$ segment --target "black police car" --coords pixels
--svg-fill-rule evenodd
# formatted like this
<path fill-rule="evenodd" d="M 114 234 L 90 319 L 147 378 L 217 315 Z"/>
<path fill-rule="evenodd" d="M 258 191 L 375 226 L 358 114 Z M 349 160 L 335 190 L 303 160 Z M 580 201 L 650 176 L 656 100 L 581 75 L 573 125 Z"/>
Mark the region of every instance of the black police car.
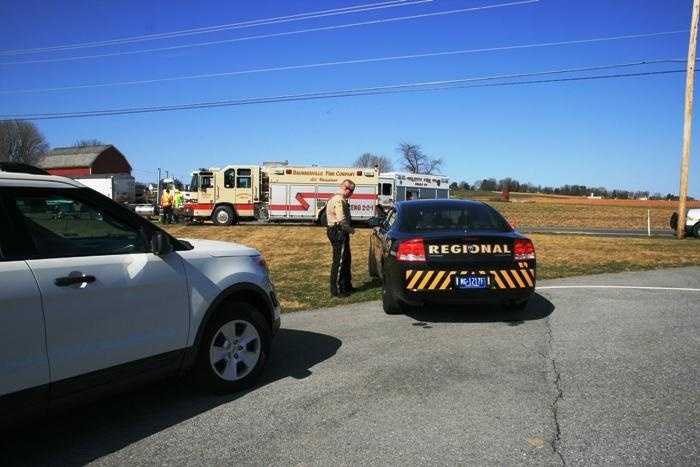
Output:
<path fill-rule="evenodd" d="M 417 200 L 397 203 L 385 218 L 371 218 L 369 224 L 375 228 L 370 240 L 369 271 L 371 276 L 381 278 L 383 282 L 383 310 L 390 315 L 404 312 L 407 305 L 419 306 L 428 303 L 444 304 L 497 303 L 514 310 L 524 309 L 530 296 L 534 293 L 536 272 L 535 250 L 532 242 L 514 229 L 497 211 L 485 203 L 467 200 Z"/>

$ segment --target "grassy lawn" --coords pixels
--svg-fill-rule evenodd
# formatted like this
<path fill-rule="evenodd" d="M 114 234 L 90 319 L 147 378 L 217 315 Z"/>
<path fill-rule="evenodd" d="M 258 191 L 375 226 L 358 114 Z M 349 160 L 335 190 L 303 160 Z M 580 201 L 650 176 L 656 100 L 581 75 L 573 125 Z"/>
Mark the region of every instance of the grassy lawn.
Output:
<path fill-rule="evenodd" d="M 268 225 L 220 227 L 211 225 L 195 226 L 165 226 L 176 237 L 221 240 L 245 244 L 260 250 L 266 258 L 284 310 L 291 311 L 378 299 L 380 295 L 379 283 L 370 281 L 367 270 L 368 245 L 371 229 L 358 228 L 352 239 L 353 268 L 353 284 L 361 290 L 350 297 L 339 299 L 329 297 L 329 274 L 331 259 L 331 250 L 323 228 L 312 226 L 302 226 Z M 545 279 L 585 274 L 695 265 L 700 265 L 700 241 L 693 239 L 678 241 L 674 239 L 640 239 L 578 236 L 532 235 L 538 255 L 538 279 Z"/>

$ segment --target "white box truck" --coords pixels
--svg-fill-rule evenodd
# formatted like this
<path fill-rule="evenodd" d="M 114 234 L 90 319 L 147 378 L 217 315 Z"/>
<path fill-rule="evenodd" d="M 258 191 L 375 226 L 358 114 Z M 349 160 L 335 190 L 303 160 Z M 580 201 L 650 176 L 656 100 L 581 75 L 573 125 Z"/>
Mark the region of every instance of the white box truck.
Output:
<path fill-rule="evenodd" d="M 135 196 L 135 181 L 134 177 L 128 174 L 99 174 L 95 175 L 77 176 L 72 178 L 84 185 L 104 195 L 117 202 L 124 204 L 129 204 L 134 202 Z"/>

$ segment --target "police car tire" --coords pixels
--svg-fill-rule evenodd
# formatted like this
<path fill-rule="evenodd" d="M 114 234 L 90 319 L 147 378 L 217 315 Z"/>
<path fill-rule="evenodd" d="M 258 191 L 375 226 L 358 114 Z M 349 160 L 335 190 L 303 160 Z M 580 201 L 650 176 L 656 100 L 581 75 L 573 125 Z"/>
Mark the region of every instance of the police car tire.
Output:
<path fill-rule="evenodd" d="M 700 222 L 698 223 L 696 223 L 692 230 L 693 234 L 696 238 L 700 238 Z"/>
<path fill-rule="evenodd" d="M 215 225 L 231 225 L 235 223 L 235 214 L 231 208 L 227 206 L 219 206 L 214 212 L 212 216 L 212 219 Z M 221 222 L 217 216 L 223 211 L 228 215 L 228 222 Z"/>
<path fill-rule="evenodd" d="M 264 317 L 252 305 L 242 302 L 228 305 L 229 307 L 220 309 L 207 325 L 200 344 L 194 370 L 194 376 L 196 384 L 201 387 L 217 393 L 233 393 L 253 387 L 266 364 L 270 352 L 271 338 L 271 329 Z M 217 335 L 222 326 L 232 321 L 241 321 L 253 326 L 259 337 L 260 343 L 260 351 L 257 363 L 251 371 L 242 378 L 234 381 L 228 381 L 219 376 L 212 367 L 210 359 L 210 348 L 213 340 Z"/>
<path fill-rule="evenodd" d="M 401 303 L 397 300 L 395 298 L 391 292 L 385 288 L 382 288 L 382 304 L 383 310 L 386 314 L 393 315 L 400 314 L 404 313 L 404 308 Z"/>

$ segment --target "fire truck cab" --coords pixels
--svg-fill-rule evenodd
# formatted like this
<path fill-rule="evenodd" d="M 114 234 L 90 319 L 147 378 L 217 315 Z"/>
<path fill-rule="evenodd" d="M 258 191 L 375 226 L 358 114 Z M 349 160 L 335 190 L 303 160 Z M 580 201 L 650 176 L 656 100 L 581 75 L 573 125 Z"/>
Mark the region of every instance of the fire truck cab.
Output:
<path fill-rule="evenodd" d="M 325 207 L 327 200 L 337 192 L 339 184 L 345 179 L 350 179 L 357 185 L 350 203 L 353 220 L 364 221 L 374 216 L 377 203 L 378 169 L 274 166 L 232 165 L 219 169 L 204 169 L 193 173 L 188 200 L 185 205 L 185 216 L 194 221 L 212 220 L 216 225 L 230 225 L 241 219 L 256 219 L 262 221 L 309 221 L 325 224 Z"/>

